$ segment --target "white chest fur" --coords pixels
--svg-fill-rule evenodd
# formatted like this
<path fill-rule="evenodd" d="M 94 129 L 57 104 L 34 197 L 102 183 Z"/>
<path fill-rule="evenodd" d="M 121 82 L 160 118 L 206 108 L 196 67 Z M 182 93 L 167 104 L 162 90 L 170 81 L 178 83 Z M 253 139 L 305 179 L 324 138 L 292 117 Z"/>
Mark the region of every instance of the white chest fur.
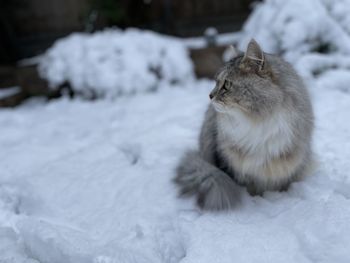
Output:
<path fill-rule="evenodd" d="M 293 132 L 291 124 L 292 122 L 290 115 L 282 110 L 261 121 L 250 120 L 244 113 L 237 109 L 229 113 L 219 113 L 218 119 L 219 135 L 219 145 L 229 163 L 239 175 L 237 179 L 243 182 L 247 179 L 251 180 L 253 178 L 263 184 L 262 188 L 267 188 L 273 190 L 274 187 L 279 185 L 282 181 L 286 181 L 293 172 L 298 163 L 297 155 L 287 159 L 280 158 L 281 154 L 285 153 L 292 146 L 293 140 Z"/>

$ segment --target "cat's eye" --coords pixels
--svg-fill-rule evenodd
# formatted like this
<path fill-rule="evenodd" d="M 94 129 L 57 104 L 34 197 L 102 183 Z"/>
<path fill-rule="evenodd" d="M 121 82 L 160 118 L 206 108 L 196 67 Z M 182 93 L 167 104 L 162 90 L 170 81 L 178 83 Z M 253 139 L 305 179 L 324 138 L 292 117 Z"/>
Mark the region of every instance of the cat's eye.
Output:
<path fill-rule="evenodd" d="M 226 91 L 231 87 L 231 83 L 230 82 L 226 80 L 224 83 L 224 85 L 222 87 L 223 90 Z"/>

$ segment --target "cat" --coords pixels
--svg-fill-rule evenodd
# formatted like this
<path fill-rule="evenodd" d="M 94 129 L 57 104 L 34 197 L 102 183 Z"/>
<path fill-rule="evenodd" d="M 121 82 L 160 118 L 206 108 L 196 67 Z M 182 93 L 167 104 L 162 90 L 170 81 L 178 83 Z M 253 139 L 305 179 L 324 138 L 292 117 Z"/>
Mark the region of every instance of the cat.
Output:
<path fill-rule="evenodd" d="M 309 94 L 301 79 L 291 65 L 278 56 L 264 52 L 253 38 L 248 44 L 246 52 L 231 59 L 219 70 L 215 78 L 216 86 L 209 95 L 211 102 L 206 113 L 200 134 L 198 151 L 188 151 L 181 160 L 177 168 L 174 180 L 178 187 L 181 195 L 188 196 L 194 195 L 200 208 L 211 210 L 224 210 L 233 208 L 237 203 L 242 192 L 240 186 L 245 186 L 251 195 L 260 195 L 267 191 L 279 191 L 286 190 L 291 183 L 302 178 L 309 173 L 313 163 L 312 142 L 312 135 L 314 124 L 314 116 Z"/>

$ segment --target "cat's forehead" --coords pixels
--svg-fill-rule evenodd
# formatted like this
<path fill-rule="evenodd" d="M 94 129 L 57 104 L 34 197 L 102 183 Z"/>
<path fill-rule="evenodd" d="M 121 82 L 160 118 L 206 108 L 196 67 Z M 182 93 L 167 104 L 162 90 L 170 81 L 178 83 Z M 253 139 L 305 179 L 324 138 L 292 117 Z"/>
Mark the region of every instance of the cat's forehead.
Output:
<path fill-rule="evenodd" d="M 228 67 L 239 67 L 240 64 L 244 56 L 242 55 L 235 57 L 230 60 L 226 63 Z"/>

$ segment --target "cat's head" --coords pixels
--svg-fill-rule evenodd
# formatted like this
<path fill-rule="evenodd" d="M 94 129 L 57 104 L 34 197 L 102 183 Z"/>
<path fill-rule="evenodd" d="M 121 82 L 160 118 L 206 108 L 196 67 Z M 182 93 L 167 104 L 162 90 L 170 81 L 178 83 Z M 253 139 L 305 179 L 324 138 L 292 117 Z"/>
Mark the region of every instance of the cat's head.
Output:
<path fill-rule="evenodd" d="M 266 116 L 281 104 L 283 100 L 283 93 L 277 83 L 275 75 L 270 64 L 266 59 L 266 55 L 262 50 L 256 41 L 253 38 L 249 43 L 245 53 L 236 56 L 224 65 L 218 72 L 215 77 L 216 85 L 210 94 L 210 98 L 215 109 L 220 112 L 228 113 L 239 110 L 253 117 Z"/>

